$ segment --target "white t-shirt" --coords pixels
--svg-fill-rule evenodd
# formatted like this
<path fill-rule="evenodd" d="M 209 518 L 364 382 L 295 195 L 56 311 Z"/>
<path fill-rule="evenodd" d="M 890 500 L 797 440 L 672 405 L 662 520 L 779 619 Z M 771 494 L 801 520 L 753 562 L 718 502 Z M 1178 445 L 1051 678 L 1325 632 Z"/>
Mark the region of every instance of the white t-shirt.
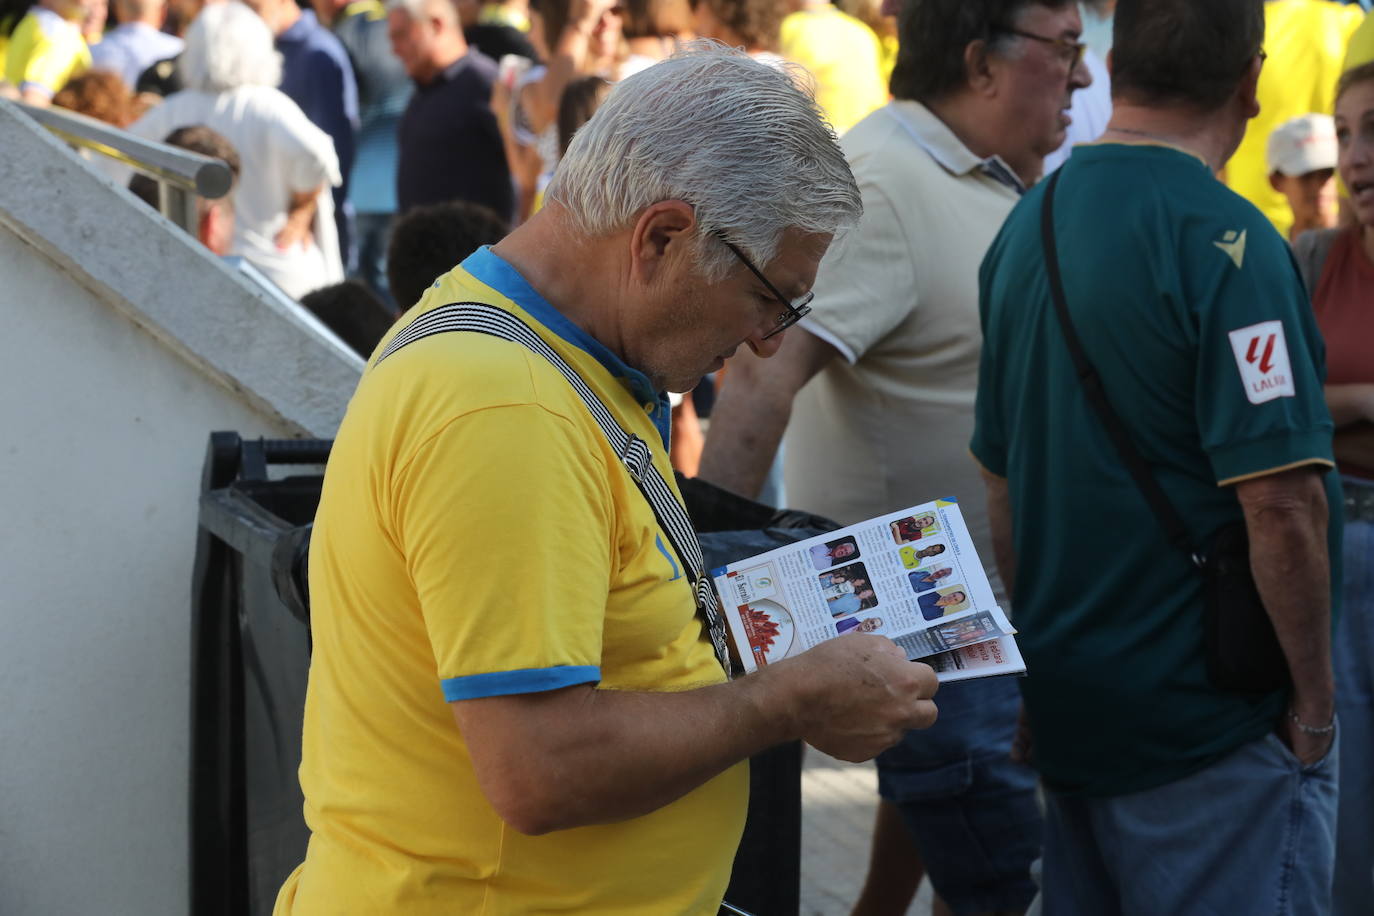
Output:
<path fill-rule="evenodd" d="M 834 360 L 798 393 L 786 437 L 785 468 L 789 504 L 848 524 L 938 498 L 956 496 L 1001 600 L 1001 587 L 993 568 L 984 486 L 969 452 L 981 338 L 978 310 L 978 268 L 989 244 L 1019 197 L 1020 182 L 1000 159 L 980 160 L 930 111 L 915 101 L 893 101 L 861 121 L 840 140 L 862 193 L 864 213 L 858 226 L 835 242 L 819 266 L 812 313 L 800 326 L 836 347 L 843 358 Z"/>
<path fill-rule="evenodd" d="M 241 159 L 241 174 L 234 193 L 235 227 L 231 253 L 243 256 L 294 299 L 316 288 L 343 281 L 329 188 L 342 182 L 331 138 L 307 119 L 295 102 L 276 89 L 263 86 L 247 86 L 221 93 L 187 90 L 172 94 L 128 129 L 143 138 L 161 141 L 175 128 L 202 124 L 224 135 L 234 145 Z M 273 241 L 285 224 L 291 195 L 322 186 L 326 188 L 319 194 L 313 241 L 282 252 Z"/>

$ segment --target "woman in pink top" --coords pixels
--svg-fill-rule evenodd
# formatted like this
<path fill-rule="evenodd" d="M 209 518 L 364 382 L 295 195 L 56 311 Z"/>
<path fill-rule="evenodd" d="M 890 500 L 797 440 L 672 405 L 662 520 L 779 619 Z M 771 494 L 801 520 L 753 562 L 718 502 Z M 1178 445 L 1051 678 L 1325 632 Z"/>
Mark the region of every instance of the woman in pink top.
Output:
<path fill-rule="evenodd" d="M 1333 650 L 1336 685 L 1336 706 L 1340 727 L 1340 790 L 1333 914 L 1368 912 L 1374 856 L 1374 708 L 1374 63 L 1348 70 L 1339 83 L 1335 108 L 1339 172 L 1350 193 L 1356 224 L 1348 228 L 1307 233 L 1295 247 L 1313 293 L 1315 314 L 1327 345 L 1326 399 L 1335 425 L 1334 450 L 1344 482 L 1344 506 L 1330 509 L 1345 514 L 1342 607 Z"/>

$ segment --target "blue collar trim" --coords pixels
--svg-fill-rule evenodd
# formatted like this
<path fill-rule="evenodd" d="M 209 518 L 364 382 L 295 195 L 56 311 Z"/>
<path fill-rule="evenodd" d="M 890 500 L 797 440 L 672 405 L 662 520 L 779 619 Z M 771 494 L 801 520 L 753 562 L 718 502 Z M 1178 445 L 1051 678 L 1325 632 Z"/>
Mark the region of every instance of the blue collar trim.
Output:
<path fill-rule="evenodd" d="M 647 376 L 627 364 L 616 354 L 570 320 L 545 299 L 511 264 L 492 252 L 489 246 L 483 246 L 462 262 L 461 267 L 475 278 L 513 301 L 528 314 L 562 339 L 593 357 L 614 377 L 623 380 L 637 403 L 655 405 L 650 415 L 663 440 L 664 446 L 669 446 L 670 406 L 666 394 L 655 391 Z"/>

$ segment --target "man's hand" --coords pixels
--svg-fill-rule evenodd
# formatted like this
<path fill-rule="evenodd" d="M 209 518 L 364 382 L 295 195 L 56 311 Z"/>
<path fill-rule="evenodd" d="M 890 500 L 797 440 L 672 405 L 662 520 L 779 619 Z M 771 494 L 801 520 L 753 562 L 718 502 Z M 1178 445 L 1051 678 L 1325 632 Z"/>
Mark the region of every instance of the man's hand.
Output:
<path fill-rule="evenodd" d="M 286 223 L 276 236 L 274 240 L 279 250 L 286 251 L 298 244 L 308 245 L 312 239 L 311 229 L 316 211 L 318 193 L 324 188 L 322 187 L 310 191 L 293 193 L 289 202 Z"/>
<path fill-rule="evenodd" d="M 1289 714 L 1285 713 L 1284 719 L 1277 733 L 1281 740 L 1288 746 L 1304 767 L 1312 765 L 1324 757 L 1331 747 L 1334 737 L 1334 732 L 1323 735 L 1312 735 L 1300 729 Z M 1314 721 L 1302 720 L 1305 725 L 1325 726 L 1331 720 L 1326 718 Z"/>
<path fill-rule="evenodd" d="M 908 662 L 904 652 L 887 637 L 859 633 L 850 638 L 827 641 L 796 657 L 772 666 L 777 674 L 804 679 L 805 685 L 796 693 L 803 740 L 830 756 L 853 762 L 866 761 L 899 742 L 906 730 L 926 728 L 935 723 L 938 712 L 932 699 L 939 686 L 934 672 L 927 664 Z"/>

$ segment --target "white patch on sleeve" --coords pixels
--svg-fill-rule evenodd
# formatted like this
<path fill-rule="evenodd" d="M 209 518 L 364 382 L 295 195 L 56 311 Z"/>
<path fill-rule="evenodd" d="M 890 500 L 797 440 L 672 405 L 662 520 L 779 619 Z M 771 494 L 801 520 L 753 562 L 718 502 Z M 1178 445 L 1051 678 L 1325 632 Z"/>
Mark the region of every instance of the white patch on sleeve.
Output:
<path fill-rule="evenodd" d="M 1295 397 L 1296 393 L 1282 321 L 1272 320 L 1231 331 L 1228 335 L 1247 397 L 1252 404 L 1261 404 L 1280 397 Z"/>

